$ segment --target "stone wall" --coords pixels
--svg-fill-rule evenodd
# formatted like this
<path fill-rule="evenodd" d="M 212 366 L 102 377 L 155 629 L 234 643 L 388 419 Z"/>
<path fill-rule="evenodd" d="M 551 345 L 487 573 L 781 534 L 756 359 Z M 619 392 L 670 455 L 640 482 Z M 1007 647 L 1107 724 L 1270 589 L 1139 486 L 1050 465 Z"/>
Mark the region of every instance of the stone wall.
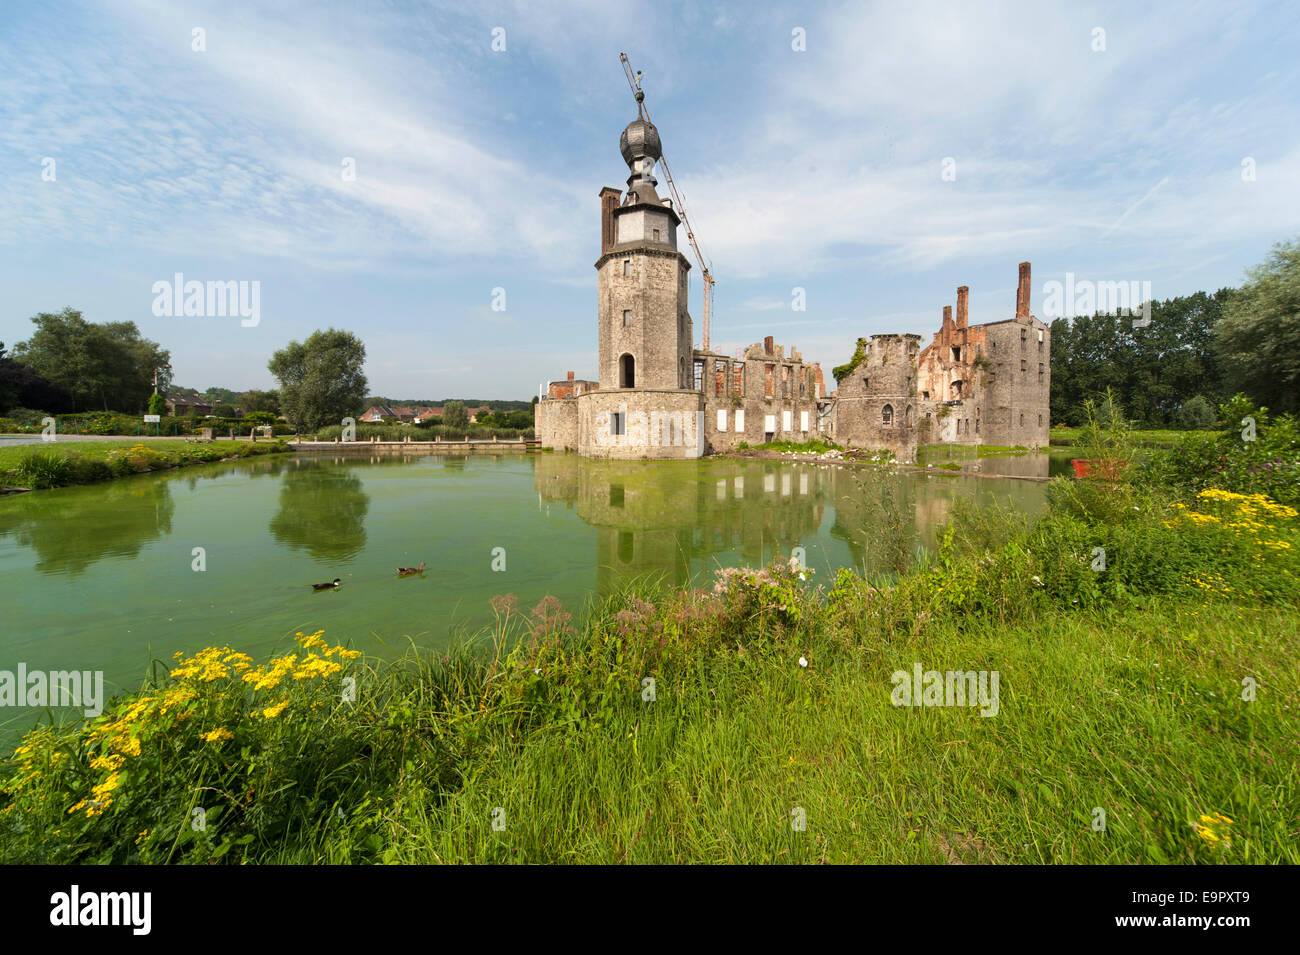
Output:
<path fill-rule="evenodd" d="M 578 413 L 577 400 L 573 398 L 559 399 L 546 399 L 538 401 L 535 407 L 535 435 L 543 447 L 550 447 L 558 451 L 575 451 L 579 448 Z"/>
<path fill-rule="evenodd" d="M 690 390 L 662 389 L 602 390 L 575 398 L 578 410 L 579 453 L 589 457 L 631 459 L 686 459 L 699 457 L 703 452 L 703 400 L 700 392 Z M 621 432 L 615 422 L 614 415 L 621 415 Z"/>
<path fill-rule="evenodd" d="M 633 387 L 657 389 L 688 387 L 692 326 L 687 310 L 687 278 L 690 265 L 679 252 L 669 248 L 644 247 L 611 251 L 598 262 L 598 379 L 602 388 L 624 387 L 620 358 L 628 353 L 635 361 Z M 629 312 L 626 325 L 623 312 Z"/>
<path fill-rule="evenodd" d="M 694 362 L 704 362 L 701 379 L 705 408 L 705 431 L 706 453 L 734 450 L 742 443 L 757 445 L 769 440 L 808 441 L 820 436 L 817 399 L 820 368 L 814 364 L 806 364 L 797 350 L 791 349 L 789 356 L 769 338 L 762 343 L 753 344 L 746 349 L 742 358 L 733 358 L 713 352 L 695 351 L 692 366 L 692 385 L 694 381 Z"/>
<path fill-rule="evenodd" d="M 899 461 L 915 462 L 918 439 L 919 403 L 916 394 L 917 357 L 920 335 L 872 335 L 862 361 L 839 381 L 831 424 L 831 438 L 837 443 L 850 447 L 891 451 Z"/>

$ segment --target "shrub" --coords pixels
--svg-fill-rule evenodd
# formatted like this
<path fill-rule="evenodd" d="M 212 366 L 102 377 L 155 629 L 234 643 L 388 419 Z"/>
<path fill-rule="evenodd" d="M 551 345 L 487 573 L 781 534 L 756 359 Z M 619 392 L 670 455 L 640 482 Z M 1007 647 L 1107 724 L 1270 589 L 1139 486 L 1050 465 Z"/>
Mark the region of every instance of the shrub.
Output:
<path fill-rule="evenodd" d="M 1226 432 L 1185 434 L 1171 450 L 1155 453 L 1138 471 L 1138 479 L 1191 495 L 1211 487 L 1243 494 L 1262 493 L 1283 504 L 1300 507 L 1300 422 L 1292 415 L 1271 416 L 1266 408 L 1256 407 L 1243 396 L 1239 395 L 1220 407 L 1221 418 L 1229 425 Z M 1243 423 L 1248 419 L 1254 422 L 1253 441 L 1248 425 Z"/>
<path fill-rule="evenodd" d="M 36 489 L 44 489 L 63 486 L 73 483 L 75 469 L 71 455 L 52 450 L 37 449 L 26 452 L 12 470 L 26 486 Z"/>
<path fill-rule="evenodd" d="M 1215 424 L 1216 416 L 1213 406 L 1202 396 L 1196 395 L 1181 406 L 1177 414 L 1177 420 L 1180 426 L 1189 430 L 1201 430 L 1210 428 Z"/>

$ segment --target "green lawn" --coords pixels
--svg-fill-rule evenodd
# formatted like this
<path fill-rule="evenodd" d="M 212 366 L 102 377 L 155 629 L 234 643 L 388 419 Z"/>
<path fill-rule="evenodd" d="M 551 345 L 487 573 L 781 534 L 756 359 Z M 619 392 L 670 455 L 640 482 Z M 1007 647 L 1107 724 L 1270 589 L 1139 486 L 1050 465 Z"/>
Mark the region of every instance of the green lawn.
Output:
<path fill-rule="evenodd" d="M 233 456 L 243 457 L 287 450 L 283 443 L 268 439 L 255 442 L 240 439 L 205 442 L 188 442 L 184 439 L 158 439 L 144 440 L 124 437 L 85 441 L 40 443 L 0 447 L 0 485 L 36 489 L 93 483 L 142 472 L 210 462 Z"/>
<path fill-rule="evenodd" d="M 1134 443 L 1139 446 L 1165 448 L 1174 446 L 1182 436 L 1196 432 L 1174 429 L 1136 429 L 1129 432 Z M 1073 445 L 1078 437 L 1080 429 L 1066 426 L 1053 426 L 1050 431 L 1050 441 L 1051 445 L 1066 446 Z"/>

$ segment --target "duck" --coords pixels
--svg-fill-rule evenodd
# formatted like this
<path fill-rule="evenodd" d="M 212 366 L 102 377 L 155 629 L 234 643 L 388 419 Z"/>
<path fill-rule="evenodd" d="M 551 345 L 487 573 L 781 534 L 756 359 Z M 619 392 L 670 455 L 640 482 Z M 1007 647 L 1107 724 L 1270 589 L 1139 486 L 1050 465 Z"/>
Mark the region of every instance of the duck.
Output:
<path fill-rule="evenodd" d="M 341 583 L 341 579 L 335 578 L 332 582 L 318 583 L 312 585 L 314 591 L 320 591 L 338 588 Z"/>
<path fill-rule="evenodd" d="M 399 567 L 396 574 L 400 577 L 415 575 L 422 572 L 425 566 L 425 562 L 421 562 L 418 567 L 413 568 L 405 567 Z"/>

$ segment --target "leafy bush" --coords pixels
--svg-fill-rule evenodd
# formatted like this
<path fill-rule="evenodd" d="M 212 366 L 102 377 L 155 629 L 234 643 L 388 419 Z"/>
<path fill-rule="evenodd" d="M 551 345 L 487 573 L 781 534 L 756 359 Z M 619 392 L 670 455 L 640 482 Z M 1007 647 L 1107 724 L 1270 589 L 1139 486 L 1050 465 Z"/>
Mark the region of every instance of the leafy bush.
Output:
<path fill-rule="evenodd" d="M 1180 426 L 1189 430 L 1202 430 L 1210 428 L 1215 424 L 1216 418 L 1215 410 L 1209 401 L 1200 395 L 1196 395 L 1183 404 L 1178 411 L 1177 420 Z"/>
<path fill-rule="evenodd" d="M 75 467 L 71 456 L 56 451 L 39 449 L 26 452 L 12 470 L 14 477 L 25 486 L 37 489 L 47 489 L 72 483 Z"/>
<path fill-rule="evenodd" d="M 1221 418 L 1228 424 L 1228 431 L 1184 434 L 1174 449 L 1155 455 L 1138 470 L 1138 480 L 1193 494 L 1211 487 L 1245 494 L 1262 493 L 1281 503 L 1300 506 L 1300 422 L 1292 415 L 1271 416 L 1266 408 L 1256 407 L 1245 396 L 1239 395 L 1220 407 Z M 1255 423 L 1252 436 L 1248 421 Z"/>

